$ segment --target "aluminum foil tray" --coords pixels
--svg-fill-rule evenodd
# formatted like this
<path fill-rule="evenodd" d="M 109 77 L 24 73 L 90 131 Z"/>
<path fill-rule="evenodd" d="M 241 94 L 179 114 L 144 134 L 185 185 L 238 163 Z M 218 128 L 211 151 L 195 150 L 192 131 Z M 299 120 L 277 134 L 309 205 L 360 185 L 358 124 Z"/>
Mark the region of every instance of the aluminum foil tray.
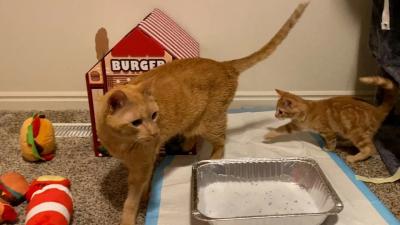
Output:
<path fill-rule="evenodd" d="M 285 159 L 254 159 L 232 160 L 204 160 L 193 165 L 192 172 L 192 214 L 195 219 L 209 222 L 214 225 L 274 225 L 278 224 L 287 225 L 319 225 L 330 215 L 338 214 L 343 208 L 343 204 L 318 165 L 314 160 L 302 158 L 287 158 Z"/>

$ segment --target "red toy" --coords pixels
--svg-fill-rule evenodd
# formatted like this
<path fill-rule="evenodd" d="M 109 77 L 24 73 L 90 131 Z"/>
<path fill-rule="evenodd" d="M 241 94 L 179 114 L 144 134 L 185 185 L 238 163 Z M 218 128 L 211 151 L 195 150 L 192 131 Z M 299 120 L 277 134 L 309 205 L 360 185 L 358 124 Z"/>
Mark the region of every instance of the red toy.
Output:
<path fill-rule="evenodd" d="M 29 202 L 27 208 L 25 225 L 68 225 L 70 222 L 71 216 L 73 212 L 73 203 L 72 196 L 69 189 L 70 187 L 70 182 L 68 179 L 58 176 L 41 176 L 32 182 L 26 194 L 26 198 Z"/>
<path fill-rule="evenodd" d="M 18 214 L 16 212 L 13 207 L 9 204 L 1 200 L 0 201 L 0 223 L 6 222 L 10 222 L 12 223 L 17 221 Z"/>

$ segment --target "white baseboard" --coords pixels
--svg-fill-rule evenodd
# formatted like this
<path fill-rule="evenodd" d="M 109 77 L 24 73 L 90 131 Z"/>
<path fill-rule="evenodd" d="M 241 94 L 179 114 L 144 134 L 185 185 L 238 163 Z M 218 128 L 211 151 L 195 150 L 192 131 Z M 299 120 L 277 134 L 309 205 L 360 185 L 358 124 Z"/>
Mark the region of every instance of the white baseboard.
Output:
<path fill-rule="evenodd" d="M 89 108 L 87 98 L 87 92 L 75 91 L 67 91 L 63 92 L 51 91 L 46 92 L 0 92 L 0 110 L 58 110 L 75 109 L 88 110 Z"/>
<path fill-rule="evenodd" d="M 50 91 L 48 92 L 0 92 L 0 110 L 61 110 L 72 109 L 88 110 L 87 91 L 68 91 L 62 92 Z M 231 108 L 250 107 L 264 107 L 271 108 L 275 107 L 276 102 L 278 98 L 275 91 L 238 91 L 231 105 Z M 331 90 L 329 91 L 292 91 L 296 94 L 307 99 L 311 99 L 316 100 L 335 96 L 356 95 L 365 98 L 370 98 L 374 95 L 374 91 L 367 91 L 357 92 L 353 91 Z"/>
<path fill-rule="evenodd" d="M 278 99 L 278 97 L 275 91 L 238 91 L 231 105 L 231 108 L 252 107 L 256 107 L 275 108 L 276 103 Z M 373 91 L 350 91 L 352 90 L 347 91 L 339 90 L 337 91 L 333 90 L 328 91 L 293 91 L 291 92 L 306 99 L 315 100 L 324 99 L 337 96 L 357 96 L 366 99 L 371 99 L 375 92 Z"/>

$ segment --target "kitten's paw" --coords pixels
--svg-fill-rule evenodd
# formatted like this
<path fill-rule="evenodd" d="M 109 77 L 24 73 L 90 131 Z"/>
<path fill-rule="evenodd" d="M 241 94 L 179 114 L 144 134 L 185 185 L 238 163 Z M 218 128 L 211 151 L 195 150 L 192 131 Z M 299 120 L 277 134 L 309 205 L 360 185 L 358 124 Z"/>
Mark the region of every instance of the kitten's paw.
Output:
<path fill-rule="evenodd" d="M 137 223 L 135 222 L 129 223 L 121 222 L 120 225 L 134 225 Z"/>
<path fill-rule="evenodd" d="M 336 148 L 336 146 L 334 145 L 325 145 L 324 149 L 327 151 L 331 152 L 335 150 Z"/>
<path fill-rule="evenodd" d="M 277 132 L 273 130 L 271 130 L 271 131 L 264 135 L 264 140 L 267 141 L 273 141 L 271 140 L 277 137 L 281 135 Z"/>
<path fill-rule="evenodd" d="M 354 163 L 358 161 L 355 156 L 350 155 L 346 157 L 346 161 L 350 163 Z"/>

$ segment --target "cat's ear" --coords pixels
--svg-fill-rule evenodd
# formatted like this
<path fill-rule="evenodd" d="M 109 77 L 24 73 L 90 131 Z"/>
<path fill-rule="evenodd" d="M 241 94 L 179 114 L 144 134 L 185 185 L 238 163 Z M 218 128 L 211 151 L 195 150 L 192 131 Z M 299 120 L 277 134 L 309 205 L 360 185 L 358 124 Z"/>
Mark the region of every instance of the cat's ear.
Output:
<path fill-rule="evenodd" d="M 275 91 L 279 94 L 277 95 L 282 96 L 286 93 L 288 93 L 284 91 L 279 89 L 275 89 Z"/>
<path fill-rule="evenodd" d="M 126 95 L 123 91 L 119 90 L 115 90 L 110 96 L 108 99 L 108 104 L 110 109 L 112 113 L 126 105 L 127 99 L 128 99 Z"/>

